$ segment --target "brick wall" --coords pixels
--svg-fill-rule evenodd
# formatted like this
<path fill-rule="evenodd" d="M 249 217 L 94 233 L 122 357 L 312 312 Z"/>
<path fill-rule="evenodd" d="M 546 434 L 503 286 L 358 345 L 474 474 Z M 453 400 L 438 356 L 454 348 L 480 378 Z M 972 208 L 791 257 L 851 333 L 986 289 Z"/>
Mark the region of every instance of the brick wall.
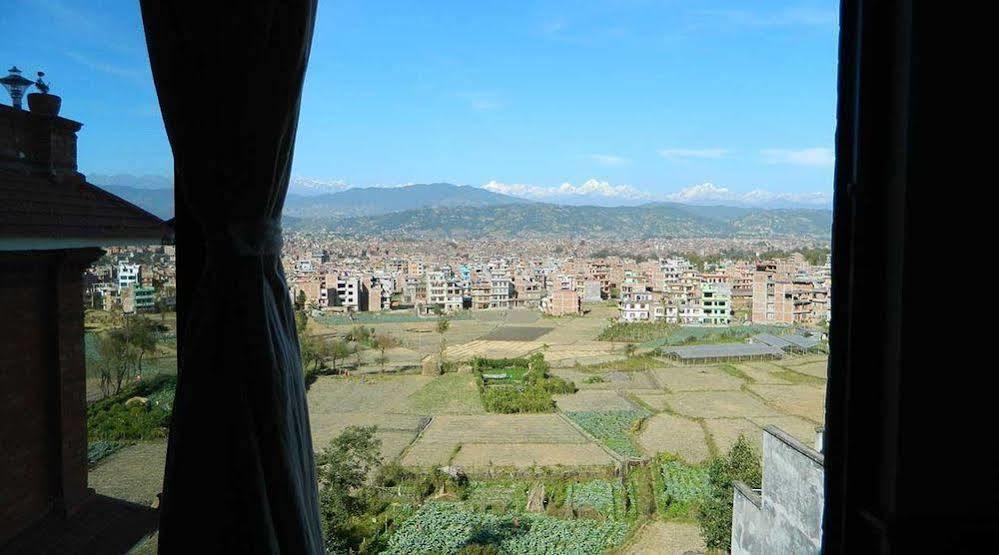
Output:
<path fill-rule="evenodd" d="M 4 308 L 0 322 L 0 444 L 0 544 L 51 510 L 71 511 L 87 498 L 85 410 L 85 375 L 83 341 L 82 269 L 100 253 L 98 249 L 21 253 L 0 252 L 0 307 Z"/>

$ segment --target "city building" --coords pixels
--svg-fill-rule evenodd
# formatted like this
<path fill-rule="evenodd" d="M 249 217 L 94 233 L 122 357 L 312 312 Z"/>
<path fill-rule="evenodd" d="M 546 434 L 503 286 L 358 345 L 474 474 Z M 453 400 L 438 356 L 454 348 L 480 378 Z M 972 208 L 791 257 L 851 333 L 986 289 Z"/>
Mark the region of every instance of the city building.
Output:
<path fill-rule="evenodd" d="M 567 289 L 555 290 L 548 296 L 542 299 L 541 306 L 543 312 L 551 316 L 577 315 L 582 313 L 582 300 L 579 295 L 575 291 Z"/>
<path fill-rule="evenodd" d="M 731 302 L 731 288 L 726 284 L 719 281 L 702 283 L 701 288 L 702 323 L 708 325 L 719 325 L 726 326 L 730 324 L 731 320 L 732 307 Z"/>

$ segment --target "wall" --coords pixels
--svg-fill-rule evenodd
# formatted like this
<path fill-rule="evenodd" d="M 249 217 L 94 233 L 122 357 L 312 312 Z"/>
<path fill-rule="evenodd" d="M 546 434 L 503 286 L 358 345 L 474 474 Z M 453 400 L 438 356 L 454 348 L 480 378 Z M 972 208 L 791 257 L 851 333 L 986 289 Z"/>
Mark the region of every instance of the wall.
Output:
<path fill-rule="evenodd" d="M 733 501 L 732 554 L 780 553 L 785 554 L 820 553 L 822 532 L 821 528 L 824 499 L 824 476 L 822 455 L 773 426 L 767 426 L 763 433 L 763 469 L 762 492 L 758 495 L 740 483 L 736 489 Z"/>
<path fill-rule="evenodd" d="M 64 251 L 0 252 L 0 306 L 4 309 L 0 322 L 0 423 L 0 525 L 0 546 L 25 527 L 53 510 L 69 513 L 87 499 L 85 367 L 83 341 L 82 269 L 100 253 L 97 248 Z"/>

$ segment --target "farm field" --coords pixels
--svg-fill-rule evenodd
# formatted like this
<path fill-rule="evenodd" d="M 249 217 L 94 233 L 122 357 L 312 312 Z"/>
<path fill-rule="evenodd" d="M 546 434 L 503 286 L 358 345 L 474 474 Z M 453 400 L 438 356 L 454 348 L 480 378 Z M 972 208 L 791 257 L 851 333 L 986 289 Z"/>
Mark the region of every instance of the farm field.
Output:
<path fill-rule="evenodd" d="M 808 444 L 814 443 L 814 430 L 823 420 L 825 356 L 795 356 L 780 360 L 685 366 L 649 357 L 626 358 L 623 343 L 596 340 L 617 310 L 602 304 L 585 306 L 589 313 L 579 317 L 549 318 L 529 310 L 481 311 L 453 321 L 445 334 L 447 362 L 467 361 L 476 358 L 516 358 L 540 351 L 551 366 L 550 374 L 575 383 L 578 392 L 553 396 L 559 412 L 572 413 L 647 410 L 652 411 L 639 430 L 625 430 L 613 441 L 631 456 L 650 457 L 662 451 L 696 463 L 724 451 L 743 433 L 753 444 L 759 444 L 763 426 L 773 423 Z M 398 371 L 418 365 L 417 357 L 437 353 L 441 342 L 431 320 L 366 324 L 378 333 L 390 333 L 400 345 L 387 351 L 389 374 L 355 374 L 349 378 L 322 376 L 312 385 L 308 395 L 315 444 L 318 448 L 349 424 L 379 424 L 387 458 L 400 455 L 404 465 L 419 466 L 457 462 L 473 466 L 490 463 L 514 466 L 546 465 L 583 466 L 607 461 L 606 454 L 579 445 L 605 446 L 595 434 L 578 431 L 554 414 L 485 414 L 474 373 L 449 373 L 436 377 L 416 375 L 416 370 Z M 350 325 L 320 326 L 324 332 L 347 332 Z M 369 372 L 374 353 L 365 351 L 362 372 Z"/>

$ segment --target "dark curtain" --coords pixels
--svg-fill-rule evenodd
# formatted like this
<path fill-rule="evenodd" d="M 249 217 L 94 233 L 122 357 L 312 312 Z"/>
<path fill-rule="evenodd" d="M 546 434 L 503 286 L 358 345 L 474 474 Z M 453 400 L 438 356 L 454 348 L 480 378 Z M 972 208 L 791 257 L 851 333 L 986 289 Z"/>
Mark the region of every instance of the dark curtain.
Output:
<path fill-rule="evenodd" d="M 178 341 L 179 375 L 164 479 L 159 545 L 162 553 L 318 553 L 322 548 L 312 444 L 293 312 L 280 263 L 280 216 L 289 178 L 301 93 L 315 19 L 316 0 L 255 0 L 247 2 L 192 2 L 180 0 L 142 0 L 141 6 L 152 70 L 167 133 L 174 153 L 177 212 L 179 318 Z"/>

